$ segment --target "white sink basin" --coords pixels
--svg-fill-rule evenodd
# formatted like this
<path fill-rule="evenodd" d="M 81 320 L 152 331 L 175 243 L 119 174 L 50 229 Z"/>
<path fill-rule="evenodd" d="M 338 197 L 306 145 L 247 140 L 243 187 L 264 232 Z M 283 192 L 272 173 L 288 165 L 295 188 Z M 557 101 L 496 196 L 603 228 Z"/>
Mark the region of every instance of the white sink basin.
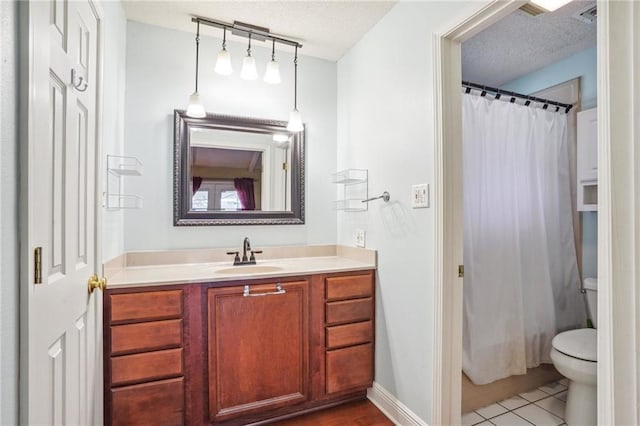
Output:
<path fill-rule="evenodd" d="M 241 274 L 264 273 L 283 271 L 283 268 L 277 266 L 260 265 L 246 265 L 242 266 L 237 266 L 216 270 L 215 273 L 222 274 Z"/>

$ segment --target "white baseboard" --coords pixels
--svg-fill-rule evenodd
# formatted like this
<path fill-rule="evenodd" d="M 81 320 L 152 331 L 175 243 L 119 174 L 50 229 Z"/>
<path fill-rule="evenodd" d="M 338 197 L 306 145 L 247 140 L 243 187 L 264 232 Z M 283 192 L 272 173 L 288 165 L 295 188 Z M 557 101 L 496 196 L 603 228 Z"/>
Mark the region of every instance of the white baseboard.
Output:
<path fill-rule="evenodd" d="M 372 388 L 369 388 L 367 392 L 367 398 L 375 405 L 391 420 L 397 425 L 406 426 L 429 426 L 394 396 L 376 382 L 374 382 Z"/>

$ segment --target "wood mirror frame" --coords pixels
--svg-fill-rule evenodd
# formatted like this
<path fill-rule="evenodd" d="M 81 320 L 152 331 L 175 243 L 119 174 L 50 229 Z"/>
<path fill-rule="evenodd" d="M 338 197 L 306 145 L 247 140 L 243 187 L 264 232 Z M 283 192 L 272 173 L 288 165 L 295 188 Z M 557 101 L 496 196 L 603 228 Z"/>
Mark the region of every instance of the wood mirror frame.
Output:
<path fill-rule="evenodd" d="M 287 123 L 283 121 L 209 114 L 202 118 L 189 117 L 184 110 L 174 110 L 174 226 L 250 225 L 304 224 L 305 204 L 305 172 L 304 131 L 293 133 L 286 130 Z M 191 160 L 190 139 L 192 129 L 206 129 L 271 134 L 282 133 L 291 135 L 291 163 L 289 167 L 291 175 L 290 195 L 291 203 L 291 211 L 195 211 L 191 210 L 190 170 Z"/>

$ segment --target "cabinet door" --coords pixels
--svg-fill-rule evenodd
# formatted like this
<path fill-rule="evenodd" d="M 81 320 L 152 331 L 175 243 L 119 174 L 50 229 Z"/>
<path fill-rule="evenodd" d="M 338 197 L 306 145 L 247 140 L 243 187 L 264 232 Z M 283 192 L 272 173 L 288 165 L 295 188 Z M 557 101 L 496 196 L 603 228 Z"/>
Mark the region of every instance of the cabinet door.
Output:
<path fill-rule="evenodd" d="M 308 340 L 308 284 L 305 280 L 282 284 L 282 291 L 276 291 L 276 284 L 250 286 L 248 294 L 242 286 L 208 289 L 208 367 L 209 415 L 212 422 L 241 418 L 259 418 L 261 413 L 306 401 L 309 395 Z"/>
<path fill-rule="evenodd" d="M 582 111 L 577 114 L 577 137 L 578 149 L 577 154 L 578 182 L 593 180 L 597 180 L 597 165 L 598 161 L 597 152 L 597 108 Z"/>
<path fill-rule="evenodd" d="M 597 146 L 597 108 L 582 111 L 577 114 L 577 209 L 580 211 L 590 211 L 597 210 L 597 167 L 598 163 Z"/>

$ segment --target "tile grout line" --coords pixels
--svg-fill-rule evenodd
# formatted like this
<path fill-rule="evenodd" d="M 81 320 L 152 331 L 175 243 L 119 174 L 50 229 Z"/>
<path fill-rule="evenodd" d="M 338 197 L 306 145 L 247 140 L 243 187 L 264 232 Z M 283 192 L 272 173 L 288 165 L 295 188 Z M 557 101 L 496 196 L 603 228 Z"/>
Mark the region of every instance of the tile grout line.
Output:
<path fill-rule="evenodd" d="M 491 420 L 504 415 L 510 413 L 520 418 L 531 425 L 538 426 L 527 419 L 515 412 L 515 411 L 523 408 L 529 405 L 534 405 L 538 408 L 561 420 L 562 422 L 559 426 L 567 425 L 564 416 L 560 416 L 537 404 L 541 401 L 551 397 L 560 401 L 566 405 L 567 402 L 556 396 L 562 393 L 568 391 L 568 386 L 565 385 L 556 381 L 555 383 L 564 386 L 564 388 L 554 393 L 549 393 L 543 390 L 539 387 L 529 392 L 537 390 L 545 394 L 545 396 L 534 401 L 530 401 L 518 394 L 511 397 L 512 398 L 517 396 L 528 403 L 521 406 L 510 409 L 501 404 L 502 400 L 488 406 L 497 405 L 507 411 L 492 417 L 486 417 L 478 412 L 478 410 L 473 410 L 471 411 L 483 419 L 482 421 L 472 424 L 477 425 L 484 422 L 488 422 L 495 425 Z M 479 409 L 487 408 L 485 406 Z M 522 393 L 528 393 L 527 391 Z"/>
<path fill-rule="evenodd" d="M 506 408 L 498 402 L 494 404 L 496 404 L 503 408 L 507 410 L 507 411 L 496 415 L 492 417 L 486 417 L 481 414 L 476 410 L 471 411 L 475 413 L 483 419 L 483 420 L 472 425 L 477 425 L 487 421 L 490 423 L 496 425 L 490 420 L 495 418 L 506 414 L 511 413 L 521 418 L 531 425 L 538 426 L 514 411 L 525 407 L 529 405 L 533 405 L 562 420 L 562 422 L 559 426 L 565 425 L 566 423 L 564 418 L 552 412 L 537 404 L 538 402 L 550 397 L 555 397 L 551 394 L 547 394 L 547 396 L 541 399 L 532 402 L 525 399 L 528 403 L 513 409 Z M 560 398 L 554 398 L 563 402 Z M 558 392 L 559 394 L 565 390 Z"/>
<path fill-rule="evenodd" d="M 518 413 L 513 412 L 511 412 L 515 415 L 519 417 L 528 423 L 533 424 L 531 425 L 538 426 L 536 425 L 527 419 L 519 415 Z M 526 405 L 530 405 L 532 404 L 528 404 Z M 522 408 L 521 406 L 520 408 Z"/>

